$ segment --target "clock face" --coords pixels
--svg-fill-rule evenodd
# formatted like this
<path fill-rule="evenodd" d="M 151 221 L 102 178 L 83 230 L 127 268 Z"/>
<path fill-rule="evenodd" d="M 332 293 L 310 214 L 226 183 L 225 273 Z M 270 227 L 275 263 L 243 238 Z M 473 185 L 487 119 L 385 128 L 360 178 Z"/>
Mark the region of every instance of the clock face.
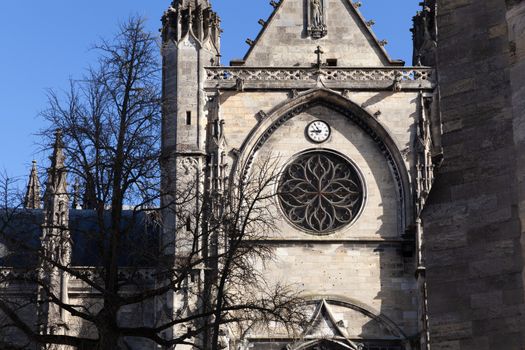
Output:
<path fill-rule="evenodd" d="M 307 127 L 307 134 L 311 141 L 318 143 L 324 142 L 330 137 L 330 133 L 331 133 L 330 127 L 326 122 L 319 120 L 310 123 Z"/>

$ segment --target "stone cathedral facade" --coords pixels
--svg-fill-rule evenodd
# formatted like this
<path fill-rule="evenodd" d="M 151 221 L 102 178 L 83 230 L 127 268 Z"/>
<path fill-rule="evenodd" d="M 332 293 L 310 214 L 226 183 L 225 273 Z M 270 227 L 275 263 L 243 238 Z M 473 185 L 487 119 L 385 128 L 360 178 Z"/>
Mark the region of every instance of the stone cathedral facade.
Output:
<path fill-rule="evenodd" d="M 272 3 L 274 10 L 255 40 L 246 40 L 250 47 L 244 59 L 232 61 L 228 67 L 221 64 L 220 33 L 219 21 L 209 1 L 175 1 L 163 18 L 163 84 L 164 90 L 163 159 L 165 183 L 175 196 L 184 184 L 181 177 L 205 178 L 199 191 L 218 192 L 228 190 L 228 180 L 234 173 L 249 173 L 257 160 L 270 154 L 276 158 L 281 175 L 278 186 L 278 231 L 265 238 L 275 250 L 276 259 L 263 270 L 272 282 L 284 281 L 300 287 L 312 306 L 311 320 L 299 342 L 283 335 L 252 331 L 241 340 L 232 331 L 228 341 L 232 348 L 255 349 L 328 349 L 409 350 L 426 346 L 425 281 L 420 249 L 421 227 L 420 215 L 433 182 L 434 169 L 440 158 L 440 130 L 435 71 L 428 66 L 406 67 L 403 62 L 392 59 L 359 11 L 359 5 L 349 0 L 285 0 Z"/>
<path fill-rule="evenodd" d="M 308 320 L 299 336 L 257 327 L 242 334 L 232 328 L 221 329 L 220 348 L 234 350 L 525 350 L 524 204 L 525 96 L 525 2 L 520 0 L 424 0 L 413 21 L 414 53 L 412 66 L 391 58 L 372 30 L 373 21 L 366 21 L 359 12 L 360 3 L 349 0 L 271 0 L 274 10 L 255 39 L 248 39 L 249 49 L 242 61 L 221 62 L 220 20 L 209 0 L 174 0 L 162 19 L 163 99 L 162 152 L 162 183 L 169 202 L 191 182 L 195 195 L 218 195 L 231 190 L 233 176 L 256 171 L 255 163 L 270 156 L 280 175 L 272 190 L 277 229 L 263 240 L 275 252 L 275 258 L 259 269 L 269 282 L 296 285 L 307 302 Z M 70 210 L 65 171 L 61 140 L 58 133 L 43 206 L 40 211 L 40 189 L 35 165 L 30 176 L 26 207 L 37 210 L 44 234 L 63 241 L 44 240 L 39 243 L 57 247 L 66 264 L 89 266 L 82 258 L 82 243 L 70 246 L 51 228 L 58 227 L 64 232 L 86 223 L 87 211 Z M 180 295 L 170 295 L 165 299 L 126 313 L 125 317 L 155 323 L 159 307 L 174 310 L 195 301 Z M 60 296 L 82 304 L 90 295 L 77 280 L 68 281 L 59 271 L 51 271 L 47 277 L 60 289 Z M 188 228 L 205 226 L 200 222 L 189 220 L 181 226 L 171 212 L 164 212 L 161 241 L 176 242 L 183 239 Z M 44 328 L 61 320 L 57 335 L 82 331 L 82 325 L 69 324 L 59 309 L 44 306 L 45 312 L 33 310 L 26 317 L 40 316 Z M 131 342 L 130 349 L 157 349 L 149 342 Z M 33 295 L 39 291 L 19 289 L 5 293 Z M 0 258 L 4 258 L 6 248 L 0 244 Z M 78 209 L 77 198 L 72 199 L 73 209 Z M 184 250 L 171 253 L 183 257 Z M 137 237 L 144 233 L 140 226 Z"/>

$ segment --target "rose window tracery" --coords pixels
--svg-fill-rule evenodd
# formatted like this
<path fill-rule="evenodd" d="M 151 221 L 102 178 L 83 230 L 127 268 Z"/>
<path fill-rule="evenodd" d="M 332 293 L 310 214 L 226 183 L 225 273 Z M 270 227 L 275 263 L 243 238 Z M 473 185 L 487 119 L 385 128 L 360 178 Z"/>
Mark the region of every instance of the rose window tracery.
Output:
<path fill-rule="evenodd" d="M 317 151 L 303 154 L 298 157 L 285 168 L 280 181 L 278 194 L 282 209 L 287 217 L 294 225 L 316 234 L 326 234 L 338 229 L 352 222 L 359 212 L 363 202 L 363 186 L 357 171 L 351 163 L 341 156 L 331 152 L 321 152 Z"/>

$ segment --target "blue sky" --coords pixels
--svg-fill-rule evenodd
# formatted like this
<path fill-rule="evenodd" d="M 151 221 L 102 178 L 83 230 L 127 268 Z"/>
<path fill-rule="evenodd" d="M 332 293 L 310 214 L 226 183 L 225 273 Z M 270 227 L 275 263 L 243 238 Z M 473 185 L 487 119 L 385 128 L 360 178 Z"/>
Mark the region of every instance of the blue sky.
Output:
<path fill-rule="evenodd" d="M 160 26 L 160 17 L 172 0 L 92 0 L 88 1 L 70 0 L 3 0 L 0 5 L 0 171 L 5 169 L 10 176 L 25 177 L 29 172 L 32 160 L 36 159 L 41 166 L 48 166 L 47 155 L 39 152 L 39 138 L 33 134 L 45 126 L 37 114 L 46 107 L 46 89 L 52 88 L 58 90 L 67 88 L 69 78 L 79 78 L 89 64 L 94 62 L 94 53 L 88 49 L 101 37 L 111 38 L 119 22 L 131 15 L 140 15 L 146 17 L 148 28 L 156 33 Z M 386 47 L 391 56 L 411 63 L 411 19 L 418 9 L 420 0 L 362 0 L 361 11 L 367 20 L 374 19 L 376 23 L 374 30 L 379 39 L 387 39 L 389 43 Z M 243 56 L 247 49 L 245 38 L 255 38 L 261 26 L 257 23 L 259 18 L 267 19 L 272 10 L 268 0 L 212 0 L 213 6 L 222 18 L 223 35 L 222 40 L 223 63 Z"/>

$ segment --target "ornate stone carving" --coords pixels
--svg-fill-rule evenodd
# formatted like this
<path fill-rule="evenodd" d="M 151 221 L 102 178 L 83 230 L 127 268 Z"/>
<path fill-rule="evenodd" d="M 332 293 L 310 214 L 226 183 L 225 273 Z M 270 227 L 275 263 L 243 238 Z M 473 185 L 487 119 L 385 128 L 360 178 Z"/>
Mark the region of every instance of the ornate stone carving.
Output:
<path fill-rule="evenodd" d="M 412 30 L 413 36 L 414 48 L 413 65 L 425 65 L 432 66 L 436 63 L 437 33 L 437 26 L 436 22 L 437 6 L 435 0 L 425 0 L 427 1 L 421 2 L 422 8 L 414 18 L 414 26 Z"/>
<path fill-rule="evenodd" d="M 194 157 L 177 156 L 176 176 L 177 182 L 182 186 L 189 185 L 194 186 L 196 181 L 202 181 L 202 175 L 199 170 L 199 161 Z"/>
<path fill-rule="evenodd" d="M 402 90 L 401 83 L 403 79 L 403 74 L 396 70 L 393 85 L 393 91 L 395 92 L 399 92 Z"/>
<path fill-rule="evenodd" d="M 237 78 L 236 81 L 236 90 L 240 92 L 244 91 L 244 79 L 240 78 Z"/>
<path fill-rule="evenodd" d="M 433 155 L 435 141 L 431 130 L 432 126 L 432 121 L 430 117 L 432 113 L 433 96 L 420 96 L 420 104 L 422 108 L 422 112 L 416 129 L 417 135 L 415 147 L 416 151 L 416 178 L 417 180 L 416 184 L 417 206 L 418 213 L 423 210 L 426 201 L 434 182 L 435 170 L 437 165 Z"/>
<path fill-rule="evenodd" d="M 270 3 L 271 6 L 275 8 L 277 8 L 281 3 L 281 1 L 275 2 L 277 1 L 271 0 Z"/>
<path fill-rule="evenodd" d="M 327 33 L 326 16 L 326 8 L 325 4 L 326 0 L 308 0 L 308 24 L 307 29 L 308 33 L 312 38 L 317 39 L 324 37 Z"/>
<path fill-rule="evenodd" d="M 177 174 L 180 176 L 186 176 L 190 175 L 196 171 L 198 170 L 198 162 L 196 158 L 190 157 L 178 157 L 177 160 Z"/>
<path fill-rule="evenodd" d="M 221 326 L 219 330 L 218 345 L 219 349 L 224 350 L 229 350 L 230 348 L 230 338 L 228 334 L 229 332 L 225 325 Z"/>
<path fill-rule="evenodd" d="M 255 115 L 257 121 L 260 122 L 267 118 L 268 117 L 267 113 L 262 110 L 260 110 L 256 115 L 256 117 Z"/>
<path fill-rule="evenodd" d="M 241 152 L 240 150 L 236 148 L 232 148 L 229 152 L 229 155 L 235 158 L 238 158 Z"/>

